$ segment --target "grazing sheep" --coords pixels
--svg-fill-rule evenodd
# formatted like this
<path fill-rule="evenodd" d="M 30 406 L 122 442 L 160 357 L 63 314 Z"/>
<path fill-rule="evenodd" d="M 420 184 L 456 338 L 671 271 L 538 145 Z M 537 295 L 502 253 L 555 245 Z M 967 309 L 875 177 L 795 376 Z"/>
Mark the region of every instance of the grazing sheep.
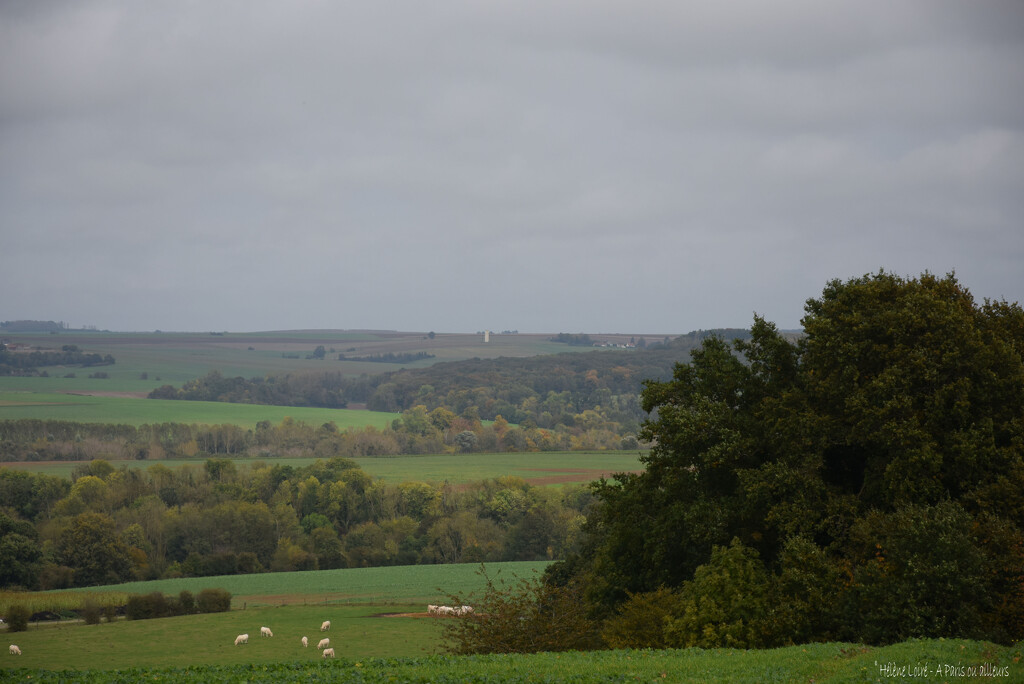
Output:
<path fill-rule="evenodd" d="M 11 644 L 9 648 L 9 653 L 12 655 L 22 655 L 22 653 L 20 649 L 17 645 Z"/>
<path fill-rule="evenodd" d="M 262 627 L 261 628 L 261 636 L 264 637 L 272 637 L 273 635 L 272 631 L 268 627 L 264 626 Z"/>
<path fill-rule="evenodd" d="M 456 614 L 461 615 L 466 615 L 474 612 L 472 606 L 463 605 L 456 608 Z"/>
<path fill-rule="evenodd" d="M 329 631 L 331 626 L 331 622 L 328 620 L 322 623 L 320 630 L 321 632 L 328 631 Z"/>
<path fill-rule="evenodd" d="M 309 646 L 308 645 L 308 638 L 304 635 L 301 639 L 302 644 L 304 648 Z"/>
<path fill-rule="evenodd" d="M 431 604 L 428 604 L 427 609 L 428 614 L 432 615 L 436 615 L 438 611 L 439 606 Z"/>
<path fill-rule="evenodd" d="M 234 645 L 247 644 L 249 636 L 248 634 L 239 634 L 234 641 Z"/>
<path fill-rule="evenodd" d="M 322 649 L 326 648 L 330 645 L 330 641 L 329 638 L 324 638 L 318 643 L 317 647 L 318 649 Z"/>
<path fill-rule="evenodd" d="M 335 652 L 333 648 L 325 648 L 322 654 L 322 658 L 329 658 L 327 657 L 334 658 L 335 656 Z"/>

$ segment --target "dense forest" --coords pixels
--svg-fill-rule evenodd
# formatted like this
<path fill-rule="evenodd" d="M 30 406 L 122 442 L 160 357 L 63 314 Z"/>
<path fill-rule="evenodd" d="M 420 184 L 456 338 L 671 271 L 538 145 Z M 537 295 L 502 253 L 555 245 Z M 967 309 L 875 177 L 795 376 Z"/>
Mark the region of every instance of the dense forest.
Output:
<path fill-rule="evenodd" d="M 1024 311 L 1018 303 L 984 301 L 980 306 L 954 276 L 907 279 L 884 273 L 829 283 L 820 299 L 808 300 L 803 321 L 805 336 L 793 344 L 767 322 L 756 318 L 749 340 L 708 340 L 667 381 L 648 384 L 641 404 L 651 415 L 640 436 L 653 444 L 644 472 L 597 484 L 580 551 L 549 569 L 549 588 L 578 588 L 577 595 L 603 623 L 604 640 L 613 647 L 724 646 L 743 648 L 832 640 L 879 644 L 919 637 L 958 637 L 1012 643 L 1024 638 Z"/>
<path fill-rule="evenodd" d="M 586 487 L 538 488 L 512 476 L 461 486 L 407 482 L 395 485 L 373 480 L 352 461 L 337 456 L 303 468 L 255 463 L 246 466 L 233 459 L 208 459 L 203 467 L 153 465 L 145 470 L 112 466 L 102 459 L 84 463 L 75 470 L 72 480 L 0 469 L 0 586 L 47 589 L 171 577 L 393 565 L 560 558 L 574 548 L 592 495 Z"/>

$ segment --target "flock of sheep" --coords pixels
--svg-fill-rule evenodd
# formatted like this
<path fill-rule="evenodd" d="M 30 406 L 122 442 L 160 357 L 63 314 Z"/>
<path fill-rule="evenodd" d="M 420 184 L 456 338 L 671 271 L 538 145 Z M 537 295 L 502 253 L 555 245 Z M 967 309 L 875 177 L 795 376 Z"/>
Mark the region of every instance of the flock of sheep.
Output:
<path fill-rule="evenodd" d="M 474 612 L 472 607 L 467 605 L 456 606 L 432 605 L 427 605 L 429 615 L 450 615 L 459 616 L 466 615 Z"/>
<path fill-rule="evenodd" d="M 335 658 L 335 650 L 331 647 L 329 638 L 322 638 L 316 647 L 322 651 L 322 658 Z M 235 638 L 234 645 L 247 644 L 249 637 L 248 633 L 240 634 Z M 273 637 L 273 632 L 269 627 L 263 626 L 260 628 L 261 637 Z M 328 620 L 322 623 L 320 631 L 325 632 L 330 630 L 331 622 Z M 301 636 L 301 642 L 303 647 L 308 647 L 309 639 L 305 636 Z M 12 653 L 16 647 L 12 645 Z"/>
<path fill-rule="evenodd" d="M 473 613 L 473 607 L 465 605 L 457 606 L 427 605 L 428 614 L 439 616 L 460 616 Z M 330 639 L 325 637 L 319 641 L 316 647 L 322 651 L 322 658 L 335 658 L 334 648 L 330 647 Z M 249 633 L 237 635 L 234 641 L 235 646 L 248 643 Z M 263 626 L 260 629 L 261 637 L 273 637 L 273 632 L 269 627 Z M 22 655 L 21 649 L 16 644 L 11 644 L 8 651 L 12 655 Z M 325 632 L 330 630 L 331 622 L 327 620 L 322 623 L 320 631 Z M 308 647 L 309 639 L 305 636 L 301 636 L 302 647 Z"/>

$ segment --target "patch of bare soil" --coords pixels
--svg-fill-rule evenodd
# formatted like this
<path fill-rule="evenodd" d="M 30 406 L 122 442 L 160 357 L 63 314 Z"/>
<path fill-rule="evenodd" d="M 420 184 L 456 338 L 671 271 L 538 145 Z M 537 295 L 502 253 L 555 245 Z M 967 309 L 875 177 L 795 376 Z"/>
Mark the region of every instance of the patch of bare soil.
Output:
<path fill-rule="evenodd" d="M 562 475 L 556 475 L 526 478 L 526 482 L 535 486 L 540 486 L 552 484 L 560 484 L 578 482 L 589 482 L 603 477 L 607 479 L 611 477 L 614 473 L 620 471 L 608 471 L 601 469 L 530 469 L 535 471 L 540 470 L 544 472 L 561 473 L 567 473 Z M 628 472 L 639 473 L 643 471 L 637 470 Z"/>
<path fill-rule="evenodd" d="M 138 398 L 143 399 L 147 397 L 149 392 L 145 391 L 129 392 L 101 391 L 98 390 L 84 391 L 77 390 L 64 392 L 66 394 L 80 396 L 114 397 L 119 398 Z"/>

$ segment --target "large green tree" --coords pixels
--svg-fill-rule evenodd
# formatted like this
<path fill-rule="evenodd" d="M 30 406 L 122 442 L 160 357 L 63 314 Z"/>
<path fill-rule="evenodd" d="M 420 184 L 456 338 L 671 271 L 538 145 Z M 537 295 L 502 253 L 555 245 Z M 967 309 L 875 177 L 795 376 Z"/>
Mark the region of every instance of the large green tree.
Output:
<path fill-rule="evenodd" d="M 584 575 L 594 607 L 609 612 L 631 595 L 677 586 L 698 606 L 693 581 L 718 552 L 740 543 L 768 573 L 778 599 L 762 618 L 757 645 L 835 635 L 878 642 L 914 636 L 974 635 L 1001 640 L 1024 637 L 1024 536 L 1024 312 L 1018 304 L 986 301 L 979 305 L 953 275 L 906 278 L 883 272 L 829 283 L 820 298 L 807 301 L 803 338 L 791 344 L 769 322 L 756 317 L 749 340 L 707 340 L 687 364 L 677 365 L 672 380 L 645 385 L 643 405 L 650 414 L 641 435 L 655 443 L 642 474 L 620 476 L 596 487 L 599 504 L 587 523 L 588 538 L 581 553 L 549 572 L 552 582 Z M 817 577 L 846 577 L 846 581 L 830 588 L 795 574 L 797 558 L 823 558 Z M 810 624 L 804 617 L 809 593 L 829 605 L 830 619 Z M 789 626 L 766 623 L 788 614 Z M 738 617 L 722 614 L 723 625 Z"/>
<path fill-rule="evenodd" d="M 118 535 L 113 520 L 105 514 L 88 512 L 75 517 L 61 535 L 58 542 L 58 553 L 64 565 L 74 569 L 74 581 L 77 586 L 87 586 L 99 584 L 113 584 L 127 581 L 131 576 L 131 559 L 128 547 Z"/>

